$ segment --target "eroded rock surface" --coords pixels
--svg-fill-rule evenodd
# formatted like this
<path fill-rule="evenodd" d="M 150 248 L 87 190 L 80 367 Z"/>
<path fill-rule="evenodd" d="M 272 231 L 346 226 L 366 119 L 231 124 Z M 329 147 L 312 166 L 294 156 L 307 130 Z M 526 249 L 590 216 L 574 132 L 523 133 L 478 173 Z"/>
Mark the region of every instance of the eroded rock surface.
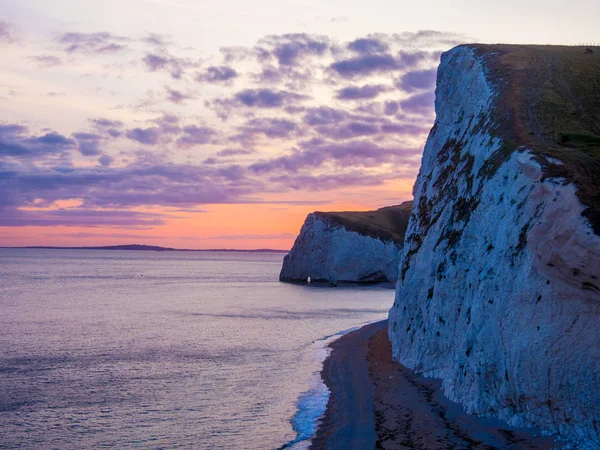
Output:
<path fill-rule="evenodd" d="M 441 379 L 445 394 L 472 413 L 502 418 L 514 426 L 536 426 L 570 441 L 578 448 L 600 448 L 600 239 L 598 226 L 600 131 L 599 110 L 593 102 L 600 102 L 600 59 L 577 48 L 504 46 L 460 46 L 444 54 L 439 68 L 436 93 L 436 121 L 428 139 L 414 193 L 414 205 L 405 240 L 395 302 L 389 316 L 389 334 L 395 360 L 425 375 Z M 583 78 L 581 86 L 576 83 L 578 72 Z"/>
<path fill-rule="evenodd" d="M 309 214 L 290 252 L 285 256 L 280 276 L 280 281 L 291 281 L 304 282 L 310 277 L 313 282 L 327 282 L 334 285 L 340 282 L 369 283 L 387 281 L 395 282 L 398 277 L 398 266 L 402 253 L 402 245 L 412 203 L 407 201 L 401 205 L 383 208 L 375 211 L 330 213 L 317 212 Z"/>

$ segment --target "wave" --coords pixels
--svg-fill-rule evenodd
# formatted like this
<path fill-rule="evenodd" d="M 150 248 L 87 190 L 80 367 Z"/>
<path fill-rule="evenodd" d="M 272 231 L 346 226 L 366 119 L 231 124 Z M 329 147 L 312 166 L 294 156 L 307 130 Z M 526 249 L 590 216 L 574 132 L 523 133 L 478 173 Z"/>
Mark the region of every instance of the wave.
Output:
<path fill-rule="evenodd" d="M 312 439 L 316 433 L 318 427 L 319 419 L 324 415 L 330 395 L 330 391 L 324 382 L 321 375 L 321 370 L 315 373 L 309 385 L 309 389 L 300 395 L 296 403 L 297 410 L 291 420 L 291 424 L 297 435 L 295 439 L 278 448 L 278 450 L 289 449 L 297 450 L 309 448 Z M 313 342 L 315 349 L 315 355 L 320 362 L 321 367 L 331 352 L 329 345 L 334 341 L 347 334 L 358 329 L 365 325 L 351 328 L 329 335 L 327 335 Z"/>

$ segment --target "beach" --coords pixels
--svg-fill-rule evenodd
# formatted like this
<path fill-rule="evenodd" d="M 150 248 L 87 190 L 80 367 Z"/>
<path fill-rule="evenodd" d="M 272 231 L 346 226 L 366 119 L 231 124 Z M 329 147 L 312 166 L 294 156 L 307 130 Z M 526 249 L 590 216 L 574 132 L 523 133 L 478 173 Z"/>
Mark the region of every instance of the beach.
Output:
<path fill-rule="evenodd" d="M 551 437 L 540 436 L 539 430 L 513 428 L 500 420 L 480 417 L 468 414 L 457 404 L 445 398 L 441 390 L 441 382 L 423 377 L 392 360 L 391 345 L 387 336 L 387 320 L 367 325 L 343 336 L 331 344 L 331 354 L 324 363 L 322 377 L 331 392 L 326 411 L 320 422 L 316 435 L 313 439 L 311 449 L 471 449 L 542 449 L 561 448 Z"/>

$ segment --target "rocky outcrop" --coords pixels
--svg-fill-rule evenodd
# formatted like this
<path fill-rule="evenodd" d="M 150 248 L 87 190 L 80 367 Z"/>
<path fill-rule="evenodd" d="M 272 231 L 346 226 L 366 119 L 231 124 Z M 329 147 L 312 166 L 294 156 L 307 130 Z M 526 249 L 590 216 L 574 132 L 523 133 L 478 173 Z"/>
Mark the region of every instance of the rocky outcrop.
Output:
<path fill-rule="evenodd" d="M 578 47 L 472 46 L 460 46 L 444 54 L 438 72 L 435 106 L 437 119 L 427 141 L 414 193 L 414 207 L 408 227 L 394 305 L 389 314 L 389 334 L 395 359 L 427 376 L 441 378 L 446 396 L 464 405 L 468 412 L 501 418 L 516 426 L 536 426 L 570 441 L 578 448 L 600 448 L 600 160 L 600 55 Z"/>
<path fill-rule="evenodd" d="M 369 283 L 387 281 L 395 282 L 398 276 L 398 264 L 401 258 L 404 235 L 413 202 L 407 202 L 402 205 L 382 208 L 375 211 L 330 213 L 318 212 L 309 214 L 304 223 L 291 251 L 285 256 L 279 281 L 306 282 L 309 277 L 314 282 L 327 282 L 334 285 L 340 282 Z"/>

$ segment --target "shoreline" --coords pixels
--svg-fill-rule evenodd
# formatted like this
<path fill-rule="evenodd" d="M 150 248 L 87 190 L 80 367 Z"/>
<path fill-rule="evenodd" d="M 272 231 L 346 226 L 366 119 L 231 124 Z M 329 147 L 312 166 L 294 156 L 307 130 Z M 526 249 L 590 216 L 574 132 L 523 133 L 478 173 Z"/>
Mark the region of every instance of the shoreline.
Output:
<path fill-rule="evenodd" d="M 517 429 L 498 419 L 480 417 L 466 413 L 461 406 L 447 399 L 442 393 L 440 381 L 423 377 L 392 360 L 391 345 L 387 336 L 387 320 L 366 325 L 342 336 L 330 344 L 331 352 L 324 363 L 321 375 L 330 393 L 325 413 L 319 421 L 316 434 L 312 437 L 310 449 L 413 449 L 417 448 L 436 449 L 490 449 L 501 448 L 524 449 L 543 449 L 562 448 L 551 437 L 541 436 L 538 429 Z"/>

